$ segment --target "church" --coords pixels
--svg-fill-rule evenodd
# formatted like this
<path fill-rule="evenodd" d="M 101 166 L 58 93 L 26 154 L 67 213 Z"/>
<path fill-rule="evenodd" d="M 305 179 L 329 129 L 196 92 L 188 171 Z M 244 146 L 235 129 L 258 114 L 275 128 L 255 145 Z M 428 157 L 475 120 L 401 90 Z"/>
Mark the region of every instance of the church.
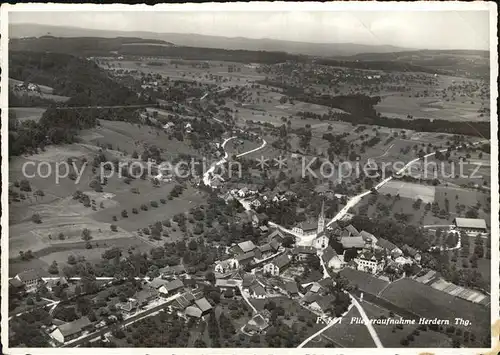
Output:
<path fill-rule="evenodd" d="M 313 246 L 317 249 L 319 250 L 323 250 L 327 248 L 329 244 L 329 238 L 325 230 L 325 225 L 324 204 L 324 200 L 322 203 L 321 211 L 319 216 L 318 221 L 316 236 L 313 242 Z"/>

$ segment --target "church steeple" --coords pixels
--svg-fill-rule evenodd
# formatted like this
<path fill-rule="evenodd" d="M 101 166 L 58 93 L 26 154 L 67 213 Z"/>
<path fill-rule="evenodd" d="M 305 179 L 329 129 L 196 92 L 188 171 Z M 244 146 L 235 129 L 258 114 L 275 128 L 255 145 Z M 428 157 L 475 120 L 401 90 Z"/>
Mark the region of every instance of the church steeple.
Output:
<path fill-rule="evenodd" d="M 319 216 L 318 221 L 317 233 L 318 235 L 324 231 L 325 227 L 325 223 L 324 208 L 324 201 L 323 199 L 322 204 L 321 211 Z"/>

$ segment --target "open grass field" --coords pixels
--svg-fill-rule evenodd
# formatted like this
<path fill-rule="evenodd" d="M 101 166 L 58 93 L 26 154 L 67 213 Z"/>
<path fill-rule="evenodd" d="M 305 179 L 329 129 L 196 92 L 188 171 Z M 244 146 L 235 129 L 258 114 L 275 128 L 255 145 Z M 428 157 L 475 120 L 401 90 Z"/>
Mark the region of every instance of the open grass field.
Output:
<path fill-rule="evenodd" d="M 339 273 L 345 277 L 349 280 L 351 284 L 358 285 L 360 290 L 374 295 L 377 295 L 391 283 L 373 276 L 371 274 L 349 268 L 346 268 Z"/>
<path fill-rule="evenodd" d="M 416 330 L 418 326 L 410 324 L 403 325 L 403 329 L 399 329 L 390 325 L 374 324 L 373 326 L 385 348 L 399 348 L 403 345 L 399 341 Z M 426 331 L 420 331 L 419 335 L 415 335 L 415 340 L 408 346 L 414 348 L 420 348 L 447 347 L 451 347 L 451 341 L 447 335 L 437 332 L 432 331 L 429 329 Z M 364 301 L 361 304 L 369 319 L 377 319 L 383 316 L 391 319 L 389 311 L 371 303 Z M 399 319 L 402 317 L 396 314 L 394 316 L 395 319 Z M 396 331 L 392 331 L 394 327 Z"/>
<path fill-rule="evenodd" d="M 16 116 L 17 120 L 21 122 L 29 120 L 38 121 L 46 110 L 46 108 L 28 107 L 10 107 L 9 110 L 13 112 Z"/>
<path fill-rule="evenodd" d="M 415 200 L 420 199 L 425 203 L 430 203 L 434 202 L 435 194 L 435 188 L 434 186 L 411 183 L 400 181 L 391 180 L 379 189 L 379 193 L 384 195 L 389 194 L 393 196 L 400 195 L 398 196 L 402 197 Z"/>
<path fill-rule="evenodd" d="M 163 154 L 166 159 L 175 157 L 180 153 L 196 155 L 196 151 L 188 146 L 187 143 L 180 142 L 175 139 L 170 140 L 167 134 L 162 130 L 147 126 L 141 126 L 125 122 L 115 121 L 110 121 L 100 120 L 101 126 L 90 130 L 86 130 L 81 133 L 82 139 L 86 142 L 92 144 L 111 144 L 113 149 L 127 152 L 130 156 L 134 150 L 141 154 L 143 150 L 143 144 L 147 142 L 150 145 L 154 145 L 163 150 Z"/>
<path fill-rule="evenodd" d="M 455 317 L 462 315 L 466 315 L 466 317 L 471 323 L 467 330 L 473 331 L 478 335 L 488 333 L 490 328 L 490 313 L 488 309 L 482 306 L 463 300 L 410 279 L 403 279 L 393 283 L 382 292 L 380 297 L 394 304 L 399 307 L 406 309 L 419 315 L 431 319 L 437 318 L 440 319 L 446 319 L 450 321 L 450 324 L 454 324 Z"/>
<path fill-rule="evenodd" d="M 451 121 L 486 121 L 488 117 L 480 117 L 478 110 L 482 107 L 481 103 L 474 99 L 457 98 L 455 101 L 442 99 L 437 97 L 409 97 L 407 93 L 402 96 L 399 93 L 394 95 L 384 96 L 379 104 L 374 108 L 384 116 L 406 119 L 408 115 L 412 115 L 414 119 L 420 118 L 433 119 L 443 119 Z"/>
<path fill-rule="evenodd" d="M 335 342 L 346 348 L 365 348 L 376 347 L 365 325 L 363 324 L 351 324 L 351 319 L 356 317 L 361 318 L 359 311 L 354 306 L 342 320 L 341 323 L 336 324 L 324 332 L 325 338 L 330 338 Z"/>
<path fill-rule="evenodd" d="M 147 227 L 151 224 L 171 218 L 176 214 L 186 211 L 203 203 L 205 199 L 203 194 L 191 187 L 184 191 L 181 197 L 168 200 L 168 194 L 174 186 L 174 184 L 163 184 L 157 188 L 153 187 L 148 190 L 140 189 L 141 194 L 131 194 L 128 189 L 117 192 L 115 198 L 118 206 L 95 213 L 94 218 L 98 221 L 116 224 L 119 227 L 131 232 L 135 231 L 139 228 Z M 121 211 L 125 209 L 128 213 L 128 217 L 124 219 L 121 215 Z M 157 208 L 150 206 L 150 201 L 155 201 L 159 204 Z M 148 205 L 148 211 L 144 211 L 139 208 L 143 204 Z M 138 208 L 139 214 L 133 214 L 131 208 Z M 167 199 L 166 204 L 159 203 L 161 198 Z M 113 223 L 112 216 L 117 216 L 117 221 Z M 134 182 L 129 185 L 122 184 L 129 187 L 133 186 Z"/>
<path fill-rule="evenodd" d="M 121 249 L 124 256 L 129 249 L 135 253 L 147 253 L 151 249 L 151 245 L 144 243 L 140 238 L 120 238 L 90 243 L 93 245 L 92 249 L 86 249 L 84 243 L 76 243 L 66 246 L 60 246 L 48 249 L 40 254 L 39 259 L 49 265 L 54 261 L 56 261 L 60 268 L 67 265 L 67 260 L 69 255 L 74 255 L 78 260 L 78 257 L 83 257 L 87 261 L 93 264 L 99 262 L 103 253 L 108 249 L 115 247 L 117 247 Z M 65 248 L 65 250 L 50 252 L 53 250 L 57 250 Z"/>

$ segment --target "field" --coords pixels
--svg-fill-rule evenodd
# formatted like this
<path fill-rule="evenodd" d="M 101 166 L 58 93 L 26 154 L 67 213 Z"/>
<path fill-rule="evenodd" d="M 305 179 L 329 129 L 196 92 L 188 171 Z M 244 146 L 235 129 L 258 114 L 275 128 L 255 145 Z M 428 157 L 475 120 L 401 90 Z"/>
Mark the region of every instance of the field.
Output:
<path fill-rule="evenodd" d="M 449 320 L 452 325 L 456 316 L 465 316 L 471 323 L 469 330 L 475 332 L 477 335 L 489 333 L 490 321 L 489 309 L 458 298 L 432 288 L 432 287 L 422 284 L 410 279 L 403 279 L 393 283 L 382 292 L 380 297 L 400 307 L 408 310 L 426 318 L 433 319 L 436 317 L 439 319 Z"/>
<path fill-rule="evenodd" d="M 389 285 L 390 283 L 375 277 L 367 273 L 349 268 L 346 268 L 339 273 L 348 279 L 352 285 L 358 285 L 360 290 L 374 295 L 377 295 Z"/>
<path fill-rule="evenodd" d="M 28 120 L 38 121 L 46 110 L 46 108 L 26 107 L 11 107 L 8 109 L 15 113 L 17 119 L 21 122 Z"/>
<path fill-rule="evenodd" d="M 93 172 L 91 162 L 99 151 L 97 144 L 108 147 L 105 153 L 112 157 L 130 160 L 130 154 L 135 150 L 140 154 L 143 150 L 143 143 L 155 144 L 163 151 L 162 155 L 172 159 L 177 157 L 179 153 L 194 154 L 195 152 L 185 143 L 169 140 L 165 134 L 150 127 L 120 122 L 101 121 L 101 126 L 94 129 L 84 131 L 81 137 L 82 143 L 59 146 L 49 146 L 35 155 L 13 158 L 9 165 L 9 174 L 10 188 L 18 195 L 18 199 L 12 199 L 9 204 L 10 235 L 9 240 L 9 258 L 18 258 L 21 251 L 31 250 L 36 258 L 30 261 L 12 260 L 11 275 L 28 268 L 47 269 L 47 264 L 55 260 L 63 264 L 72 250 L 74 254 L 83 256 L 88 260 L 97 261 L 105 249 L 116 245 L 124 249 L 135 247 L 146 252 L 154 243 L 133 237 L 132 232 L 158 221 L 163 221 L 204 202 L 204 195 L 190 186 L 177 198 L 168 201 L 168 194 L 176 184 L 163 182 L 156 188 L 149 179 L 135 179 L 128 184 L 118 176 L 111 176 L 103 187 L 103 192 L 96 192 L 88 185 L 99 173 L 99 168 Z M 68 178 L 64 167 L 59 168 L 61 179 L 56 181 L 57 164 L 64 163 L 70 158 L 75 160 L 78 174 L 81 170 L 81 178 L 76 180 Z M 71 197 L 78 190 L 87 194 L 92 201 L 92 208 L 84 205 Z M 92 238 L 91 243 L 92 249 L 86 249 L 86 243 L 80 238 L 84 228 L 90 230 Z M 28 192 L 22 191 L 15 185 L 26 177 L 32 190 Z M 34 223 L 31 219 L 34 214 L 40 215 L 41 223 Z M 140 210 L 141 203 L 149 206 L 148 212 Z M 121 217 L 123 209 L 128 211 L 128 218 Z M 151 200 L 159 203 L 157 208 L 150 206 Z M 141 213 L 133 214 L 131 208 L 137 208 Z M 111 231 L 111 224 L 117 225 L 117 231 Z M 36 190 L 42 190 L 43 196 L 35 195 Z M 22 167 L 27 163 L 31 164 L 26 166 L 25 177 Z M 83 165 L 82 159 L 87 159 L 88 165 Z M 166 204 L 160 203 L 160 199 L 166 199 Z M 133 187 L 139 193 L 131 193 Z M 113 221 L 113 216 L 118 216 L 117 221 Z"/>
<path fill-rule="evenodd" d="M 374 324 L 373 326 L 385 348 L 399 348 L 402 346 L 400 342 L 405 337 L 413 332 L 417 329 L 418 325 L 407 324 L 403 325 L 403 329 L 400 329 L 392 325 Z M 429 329 L 426 331 L 420 331 L 418 335 L 415 335 L 415 340 L 409 345 L 413 348 L 451 347 L 451 342 L 447 336 L 441 333 L 432 331 Z M 371 303 L 364 301 L 361 304 L 369 319 L 377 319 L 382 317 L 391 318 L 389 311 Z M 393 315 L 395 319 L 400 319 L 401 317 L 397 315 Z"/>
<path fill-rule="evenodd" d="M 434 97 L 425 97 L 427 98 L 402 96 L 401 94 L 388 95 L 383 97 L 381 103 L 374 107 L 384 116 L 406 119 L 408 115 L 412 115 L 414 119 L 420 118 L 433 119 L 443 119 L 451 121 L 483 121 L 488 119 L 484 117 L 480 117 L 478 111 L 481 107 L 481 103 L 470 99 L 466 100 L 457 99 L 456 101 L 447 101 L 443 99 Z"/>
<path fill-rule="evenodd" d="M 323 334 L 326 339 L 330 338 L 335 342 L 346 348 L 369 348 L 376 347 L 370 335 L 368 330 L 364 324 L 351 323 L 351 318 L 361 318 L 359 311 L 353 306 L 340 323 L 336 324 L 325 331 Z"/>
<path fill-rule="evenodd" d="M 435 186 L 423 185 L 399 181 L 392 180 L 387 183 L 379 189 L 379 193 L 383 195 L 390 194 L 393 196 L 399 195 L 400 197 L 412 199 L 414 200 L 421 199 L 423 203 L 430 203 L 434 202 L 435 190 Z"/>

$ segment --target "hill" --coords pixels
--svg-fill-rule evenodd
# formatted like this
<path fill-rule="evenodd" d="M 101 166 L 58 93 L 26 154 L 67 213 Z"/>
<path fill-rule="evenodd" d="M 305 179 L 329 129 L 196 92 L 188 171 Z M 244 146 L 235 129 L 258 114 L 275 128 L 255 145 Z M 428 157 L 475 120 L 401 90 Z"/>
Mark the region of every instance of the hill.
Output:
<path fill-rule="evenodd" d="M 68 101 L 51 105 L 38 122 L 26 121 L 19 123 L 10 114 L 9 129 L 9 155 L 16 155 L 35 150 L 49 144 L 69 143 L 75 139 L 78 130 L 95 126 L 99 118 L 114 120 L 133 121 L 136 117 L 136 109 L 127 106 L 145 103 L 143 99 L 137 97 L 134 92 L 111 79 L 105 71 L 101 69 L 93 62 L 69 55 L 51 53 L 29 52 L 11 52 L 9 56 L 9 68 L 12 79 L 31 82 L 52 87 L 55 94 L 62 95 L 70 97 Z M 97 108 L 95 106 L 124 106 L 117 109 Z"/>
<path fill-rule="evenodd" d="M 352 43 L 314 43 L 268 39 L 254 39 L 238 37 L 232 37 L 212 36 L 196 34 L 168 33 L 160 33 L 141 31 L 119 31 L 88 29 L 73 27 L 54 26 L 31 24 L 9 24 L 9 38 L 38 37 L 49 34 L 56 37 L 100 37 L 104 38 L 133 37 L 151 40 L 163 40 L 180 46 L 214 48 L 218 48 L 230 50 L 271 51 L 318 56 L 347 56 L 367 52 L 376 53 L 395 52 L 408 49 L 385 45 L 368 45 Z"/>

